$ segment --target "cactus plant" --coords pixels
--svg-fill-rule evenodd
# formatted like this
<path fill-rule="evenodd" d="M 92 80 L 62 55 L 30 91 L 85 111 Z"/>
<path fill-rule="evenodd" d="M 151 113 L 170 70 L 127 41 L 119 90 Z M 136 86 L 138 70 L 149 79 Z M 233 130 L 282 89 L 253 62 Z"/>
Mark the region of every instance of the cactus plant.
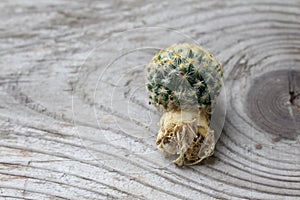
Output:
<path fill-rule="evenodd" d="M 166 49 L 160 50 L 146 67 L 146 86 L 149 92 L 149 103 L 157 107 L 163 114 L 160 120 L 160 128 L 156 142 L 159 148 L 170 154 L 179 156 L 174 162 L 179 166 L 196 164 L 213 154 L 215 145 L 214 135 L 214 131 L 210 129 L 210 125 L 211 115 L 222 85 L 223 70 L 221 64 L 213 57 L 211 53 L 197 46 L 183 43 L 185 44 L 176 44 Z"/>

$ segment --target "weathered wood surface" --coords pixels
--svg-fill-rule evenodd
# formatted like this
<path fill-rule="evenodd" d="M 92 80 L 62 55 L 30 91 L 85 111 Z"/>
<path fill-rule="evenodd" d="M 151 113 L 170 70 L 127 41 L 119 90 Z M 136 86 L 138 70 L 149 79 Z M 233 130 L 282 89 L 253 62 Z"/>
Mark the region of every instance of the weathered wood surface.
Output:
<path fill-rule="evenodd" d="M 64 1 L 60 0 L 32 1 L 17 1 L 1 0 L 0 5 L 0 142 L 0 199 L 176 199 L 300 199 L 300 131 L 299 114 L 296 107 L 298 103 L 300 59 L 300 1 L 285 0 L 219 1 L 131 1 L 127 2 L 111 1 Z M 123 37 L 111 39 L 97 50 L 88 60 L 84 62 L 90 51 L 102 41 L 121 31 L 144 26 L 172 27 L 195 39 L 204 47 L 211 50 L 224 66 L 227 97 L 227 112 L 225 126 L 213 157 L 207 160 L 206 164 L 182 169 L 175 166 L 159 152 L 155 150 L 156 123 L 160 114 L 147 104 L 147 99 L 143 86 L 143 67 L 155 51 L 144 51 L 125 56 L 116 61 L 120 65 L 119 69 L 114 66 L 104 71 L 104 61 L 119 49 L 133 50 L 139 47 L 163 47 L 170 42 L 176 42 L 176 36 L 134 32 Z M 267 73 L 279 70 L 286 70 L 281 73 Z M 289 100 L 293 91 L 293 106 Z M 267 83 L 266 88 L 259 83 Z"/>

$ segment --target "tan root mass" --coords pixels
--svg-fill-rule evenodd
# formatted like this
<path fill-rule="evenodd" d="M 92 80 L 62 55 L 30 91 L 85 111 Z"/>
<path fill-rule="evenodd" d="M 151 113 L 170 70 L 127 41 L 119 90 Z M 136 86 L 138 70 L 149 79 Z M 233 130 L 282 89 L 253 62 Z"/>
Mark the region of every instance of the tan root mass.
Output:
<path fill-rule="evenodd" d="M 214 132 L 209 127 L 209 120 L 206 116 L 205 111 L 201 110 L 199 112 L 191 111 L 183 111 L 165 112 L 161 118 L 160 123 L 160 129 L 158 134 L 156 144 L 157 142 L 158 147 L 167 153 L 173 155 L 180 155 L 174 162 L 179 166 L 188 165 L 194 165 L 200 162 L 204 159 L 212 155 L 214 151 L 215 143 L 214 136 Z"/>

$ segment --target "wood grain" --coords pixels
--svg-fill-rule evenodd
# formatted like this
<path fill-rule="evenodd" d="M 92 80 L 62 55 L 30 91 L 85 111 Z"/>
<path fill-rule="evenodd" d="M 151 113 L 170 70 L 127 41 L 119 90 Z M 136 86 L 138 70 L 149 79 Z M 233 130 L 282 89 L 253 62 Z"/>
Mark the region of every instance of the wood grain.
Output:
<path fill-rule="evenodd" d="M 18 1 L 2 0 L 0 4 L 0 141 L 0 199 L 300 199 L 300 128 L 299 121 L 300 25 L 300 1 L 295 0 L 207 1 L 130 1 L 88 1 L 47 0 L 38 3 L 32 0 Z M 226 103 L 226 121 L 214 155 L 202 165 L 179 169 L 155 147 L 155 140 L 160 114 L 149 104 L 144 86 L 144 67 L 150 60 L 156 50 L 177 42 L 193 42 L 189 37 L 193 38 L 203 47 L 210 50 L 223 65 L 225 73 Z"/>

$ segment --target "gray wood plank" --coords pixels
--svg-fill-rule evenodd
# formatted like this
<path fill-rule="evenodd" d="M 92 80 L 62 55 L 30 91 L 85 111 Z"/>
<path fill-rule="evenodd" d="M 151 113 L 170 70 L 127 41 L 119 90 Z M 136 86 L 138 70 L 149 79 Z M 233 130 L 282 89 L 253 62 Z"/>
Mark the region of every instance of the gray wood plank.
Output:
<path fill-rule="evenodd" d="M 300 113 L 299 86 L 300 2 L 296 0 L 280 0 L 186 1 L 88 1 L 47 0 L 40 2 L 31 0 L 19 1 L 2 0 L 0 4 L 0 184 L 0 199 L 300 199 Z M 195 42 L 210 50 L 223 65 L 225 73 L 226 103 L 226 121 L 214 155 L 202 164 L 192 167 L 178 168 L 155 147 L 155 139 L 158 128 L 157 123 L 161 114 L 148 104 L 147 95 L 144 86 L 144 67 L 150 60 L 158 48 L 164 48 L 176 42 Z"/>

